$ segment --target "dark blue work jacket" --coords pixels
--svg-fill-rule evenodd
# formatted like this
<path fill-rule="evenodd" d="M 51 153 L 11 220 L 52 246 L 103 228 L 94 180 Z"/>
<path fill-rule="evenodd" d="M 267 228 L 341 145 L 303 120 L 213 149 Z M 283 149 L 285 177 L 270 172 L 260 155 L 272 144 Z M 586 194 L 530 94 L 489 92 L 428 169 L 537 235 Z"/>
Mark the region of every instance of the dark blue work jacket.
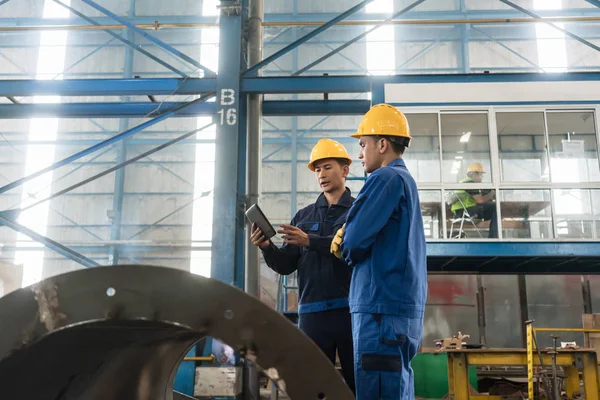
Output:
<path fill-rule="evenodd" d="M 336 232 L 345 223 L 345 219 L 354 199 L 349 189 L 344 193 L 337 204 L 329 206 L 324 194 L 320 195 L 315 203 L 300 210 L 291 221 L 291 225 L 298 227 L 308 234 L 310 239 L 310 247 L 306 248 L 284 243 L 280 249 L 272 243 L 263 252 L 264 259 L 269 267 L 276 272 L 283 275 L 288 275 L 298 270 L 299 303 L 298 314 L 326 311 L 326 310 L 349 307 L 348 299 L 352 269 L 344 262 L 336 258 L 330 251 L 331 243 Z"/>
<path fill-rule="evenodd" d="M 351 312 L 394 315 L 415 318 L 423 317 L 427 292 L 426 244 L 417 187 L 403 160 L 399 157 L 388 166 L 380 168 L 371 174 L 367 179 L 348 214 L 342 245 L 342 257 L 353 269 L 353 273 L 349 299 Z"/>

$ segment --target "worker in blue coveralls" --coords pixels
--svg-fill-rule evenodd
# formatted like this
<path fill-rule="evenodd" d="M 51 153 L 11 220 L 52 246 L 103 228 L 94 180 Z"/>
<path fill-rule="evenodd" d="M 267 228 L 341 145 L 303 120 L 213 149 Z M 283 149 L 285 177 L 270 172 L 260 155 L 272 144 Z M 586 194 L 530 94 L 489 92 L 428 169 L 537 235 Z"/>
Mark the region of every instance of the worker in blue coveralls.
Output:
<path fill-rule="evenodd" d="M 316 343 L 333 364 L 336 360 L 336 350 L 339 357 L 343 376 L 350 389 L 354 392 L 355 388 L 354 375 L 352 325 L 348 299 L 352 271 L 347 264 L 330 253 L 330 245 L 337 230 L 343 226 L 347 214 L 354 200 L 349 189 L 344 186 L 352 160 L 343 145 L 331 139 L 322 139 L 313 147 L 308 168 L 314 172 L 322 192 L 314 203 L 298 211 L 289 225 L 281 225 L 280 233 L 285 242 L 280 249 L 270 241 L 265 240 L 263 233 L 257 226 L 253 226 L 252 243 L 261 248 L 265 261 L 270 268 L 279 274 L 288 275 L 298 270 L 299 304 L 299 328 Z"/>
<path fill-rule="evenodd" d="M 349 300 L 352 316 L 355 360 L 356 400 L 371 400 L 414 399 L 414 379 L 410 363 L 420 347 L 427 290 L 426 245 L 417 187 L 402 158 L 404 151 L 411 139 L 408 122 L 404 114 L 388 104 L 380 104 L 372 107 L 362 119 L 357 133 L 351 136 L 359 139 L 361 158 L 364 169 L 369 175 L 347 216 L 347 222 L 336 234 L 331 246 L 331 252 L 347 262 L 353 269 Z"/>

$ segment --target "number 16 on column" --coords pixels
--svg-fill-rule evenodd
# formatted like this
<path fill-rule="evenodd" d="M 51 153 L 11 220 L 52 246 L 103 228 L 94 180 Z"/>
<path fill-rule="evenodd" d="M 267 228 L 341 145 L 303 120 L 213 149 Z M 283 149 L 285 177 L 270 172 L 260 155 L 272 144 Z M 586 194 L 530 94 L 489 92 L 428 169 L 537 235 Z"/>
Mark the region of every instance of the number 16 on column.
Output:
<path fill-rule="evenodd" d="M 219 116 L 220 125 L 228 125 L 232 126 L 237 124 L 236 94 L 234 89 L 221 89 L 219 102 L 220 110 L 216 113 L 220 115 Z"/>

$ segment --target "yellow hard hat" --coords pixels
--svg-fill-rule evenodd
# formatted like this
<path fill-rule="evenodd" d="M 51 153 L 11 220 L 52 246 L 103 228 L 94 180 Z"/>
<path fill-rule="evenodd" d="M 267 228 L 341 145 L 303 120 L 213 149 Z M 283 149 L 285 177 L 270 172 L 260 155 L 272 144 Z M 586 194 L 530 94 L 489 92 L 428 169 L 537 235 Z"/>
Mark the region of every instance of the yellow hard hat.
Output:
<path fill-rule="evenodd" d="M 474 162 L 470 164 L 467 170 L 467 173 L 477 172 L 480 173 L 486 173 L 483 166 L 480 162 Z"/>
<path fill-rule="evenodd" d="M 408 146 L 408 141 L 411 139 L 408 121 L 405 115 L 393 106 L 386 104 L 377 104 L 370 109 L 364 116 L 361 121 L 357 132 L 351 136 L 358 139 L 362 136 L 386 136 L 407 138 L 405 146 Z"/>
<path fill-rule="evenodd" d="M 320 139 L 317 143 L 313 148 L 311 152 L 310 163 L 309 161 L 308 167 L 311 171 L 315 171 L 314 164 L 315 162 L 320 160 L 327 159 L 344 159 L 348 161 L 348 165 L 352 164 L 352 160 L 349 155 L 344 146 L 338 142 L 334 140 L 330 139 Z"/>

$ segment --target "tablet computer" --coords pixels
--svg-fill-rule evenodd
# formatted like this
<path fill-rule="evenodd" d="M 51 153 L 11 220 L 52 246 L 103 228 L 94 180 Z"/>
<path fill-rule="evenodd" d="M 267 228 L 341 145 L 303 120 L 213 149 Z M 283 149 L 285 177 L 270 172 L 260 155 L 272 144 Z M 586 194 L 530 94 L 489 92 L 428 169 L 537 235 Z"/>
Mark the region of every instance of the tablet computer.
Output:
<path fill-rule="evenodd" d="M 262 231 L 265 237 L 265 239 L 269 240 L 277 234 L 275 230 L 258 205 L 259 204 L 254 204 L 247 210 L 245 214 L 247 218 L 251 223 L 255 223 Z"/>

